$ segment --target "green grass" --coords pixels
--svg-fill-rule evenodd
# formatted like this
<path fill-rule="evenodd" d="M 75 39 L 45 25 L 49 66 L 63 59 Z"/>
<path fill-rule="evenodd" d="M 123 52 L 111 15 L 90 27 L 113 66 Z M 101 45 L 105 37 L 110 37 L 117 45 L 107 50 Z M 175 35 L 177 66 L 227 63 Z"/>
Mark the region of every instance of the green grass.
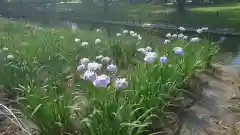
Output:
<path fill-rule="evenodd" d="M 17 93 L 15 98 L 19 101 L 18 109 L 22 110 L 23 113 L 38 126 L 41 135 L 85 134 L 90 135 L 132 135 L 153 134 L 158 132 L 162 132 L 167 123 L 174 120 L 171 116 L 177 108 L 181 108 L 183 105 L 186 88 L 190 78 L 196 70 L 204 68 L 209 60 L 209 56 L 215 55 L 219 48 L 205 40 L 203 40 L 198 43 L 190 43 L 189 40 L 170 38 L 171 43 L 167 45 L 158 42 L 156 37 L 149 36 L 142 34 L 142 40 L 128 34 L 120 36 L 114 36 L 110 37 L 104 32 L 73 30 L 69 28 L 60 28 L 56 29 L 39 27 L 25 22 L 18 22 L 2 19 L 0 21 L 1 50 L 0 55 L 0 81 L 7 92 L 13 92 Z M 92 82 L 82 78 L 83 72 L 76 70 L 79 64 L 79 60 L 85 57 L 102 64 L 102 69 L 95 71 L 95 74 L 104 74 L 111 77 L 111 82 L 106 88 L 95 87 Z M 153 63 L 149 63 L 143 62 L 144 55 L 138 52 L 136 49 L 150 45 L 158 55 Z M 95 59 L 96 55 L 101 55 L 108 56 L 115 62 L 118 69 L 117 73 L 111 73 L 106 70 L 109 63 L 103 63 Z M 120 77 L 127 79 L 128 85 L 127 89 L 116 89 L 116 79 Z M 178 55 L 172 50 L 176 47 L 181 47 L 184 51 L 184 55 Z M 168 59 L 168 63 L 160 63 L 159 58 L 165 55 Z M 102 43 L 95 45 L 95 39 L 100 38 Z M 86 47 L 80 46 L 83 41 L 90 43 Z M 75 38 L 81 39 L 81 42 L 75 42 Z"/>
<path fill-rule="evenodd" d="M 240 9 L 240 4 L 236 3 L 236 4 L 223 5 L 217 6 L 205 7 L 195 8 L 191 9 L 189 14 L 185 15 L 187 16 L 182 18 L 187 20 L 184 22 L 189 22 L 189 24 L 197 24 L 197 21 L 199 25 L 203 24 L 205 25 L 209 25 L 209 27 L 213 27 L 228 28 L 234 28 L 237 30 L 239 30 L 240 16 L 239 17 Z"/>
<path fill-rule="evenodd" d="M 231 4 L 217 5 L 213 6 L 201 7 L 191 9 L 192 11 L 196 11 L 209 12 L 223 11 L 226 10 L 235 10 L 236 9 L 237 11 L 240 7 L 240 3 L 234 3 L 236 4 Z"/>

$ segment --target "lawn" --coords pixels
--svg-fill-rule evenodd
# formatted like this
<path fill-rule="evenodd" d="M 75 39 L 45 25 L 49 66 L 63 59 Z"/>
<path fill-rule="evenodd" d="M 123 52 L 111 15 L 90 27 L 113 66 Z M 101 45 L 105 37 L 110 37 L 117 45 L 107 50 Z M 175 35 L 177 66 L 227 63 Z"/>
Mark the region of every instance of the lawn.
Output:
<path fill-rule="evenodd" d="M 205 26 L 211 28 L 218 28 L 222 29 L 227 28 L 233 29 L 236 31 L 234 32 L 240 31 L 239 22 L 240 24 L 240 15 L 239 17 L 240 11 L 240 6 L 239 2 L 234 4 L 228 4 L 212 6 L 207 6 L 192 8 L 188 8 L 187 12 L 183 14 L 181 14 L 177 12 L 173 12 L 166 15 L 159 14 L 158 17 L 155 17 L 150 20 L 155 23 L 161 23 L 166 22 L 172 24 L 183 25 L 196 28 L 198 27 Z"/>
<path fill-rule="evenodd" d="M 239 10 L 240 8 L 240 3 L 235 3 L 233 4 L 226 4 L 222 5 L 208 6 L 199 7 L 191 9 L 193 11 L 209 12 L 223 11 L 228 10 Z"/>
<path fill-rule="evenodd" d="M 191 23 L 190 19 L 191 21 L 192 19 L 193 24 L 197 22 L 199 23 L 199 25 L 203 24 L 208 25 L 211 27 L 229 28 L 233 28 L 239 31 L 240 29 L 239 25 L 240 21 L 240 3 L 235 3 L 237 4 L 220 5 L 218 6 L 204 7 L 194 8 L 190 10 L 190 14 L 186 21 L 187 22 L 189 21 L 190 25 Z"/>
<path fill-rule="evenodd" d="M 3 88 L 6 93 L 15 93 L 11 100 L 16 100 L 18 104 L 14 106 L 20 110 L 28 119 L 35 123 L 41 135 L 85 134 L 90 135 L 138 135 L 165 132 L 167 123 L 175 121 L 171 128 L 178 128 L 176 116 L 172 117 L 174 112 L 184 107 L 184 98 L 188 92 L 194 92 L 187 89 L 190 79 L 198 69 L 203 69 L 211 59 L 219 50 L 217 46 L 197 37 L 190 37 L 184 36 L 184 27 L 176 34 L 167 34 L 166 39 L 163 43 L 159 43 L 156 37 L 149 36 L 129 30 L 121 30 L 114 36 L 108 37 L 104 29 L 99 29 L 92 31 L 84 31 L 76 29 L 76 27 L 56 28 L 45 28 L 22 21 L 17 22 L 12 20 L 0 19 L 1 52 L 0 53 L 0 82 Z M 20 128 L 26 128 L 25 133 L 28 127 L 21 126 Z"/>

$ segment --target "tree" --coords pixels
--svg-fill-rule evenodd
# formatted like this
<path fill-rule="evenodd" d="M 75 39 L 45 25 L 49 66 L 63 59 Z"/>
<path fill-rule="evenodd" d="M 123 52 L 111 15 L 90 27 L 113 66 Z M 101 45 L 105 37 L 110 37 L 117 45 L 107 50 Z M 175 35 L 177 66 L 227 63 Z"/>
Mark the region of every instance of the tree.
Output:
<path fill-rule="evenodd" d="M 3 0 L 0 0 L 0 14 L 4 14 L 6 12 L 7 8 L 7 1 Z"/>
<path fill-rule="evenodd" d="M 88 5 L 92 5 L 94 3 L 93 0 L 82 0 L 82 3 Z"/>
<path fill-rule="evenodd" d="M 177 4 L 177 10 L 181 13 L 185 12 L 185 0 L 176 0 Z"/>
<path fill-rule="evenodd" d="M 108 13 L 108 9 L 109 1 L 108 0 L 104 0 L 104 4 L 103 2 L 104 6 L 104 13 Z"/>
<path fill-rule="evenodd" d="M 201 5 L 202 4 L 202 0 L 192 0 L 192 3 L 195 5 Z"/>

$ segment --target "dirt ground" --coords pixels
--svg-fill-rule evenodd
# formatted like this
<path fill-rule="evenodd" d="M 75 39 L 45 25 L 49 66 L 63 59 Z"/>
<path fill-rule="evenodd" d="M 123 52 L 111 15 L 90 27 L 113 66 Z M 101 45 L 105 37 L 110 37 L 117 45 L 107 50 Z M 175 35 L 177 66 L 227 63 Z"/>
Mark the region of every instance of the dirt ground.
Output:
<path fill-rule="evenodd" d="M 214 64 L 210 69 L 199 72 L 196 75 L 197 80 L 192 87 L 197 91 L 195 94 L 196 101 L 194 105 L 188 109 L 184 111 L 183 115 L 179 117 L 181 117 L 181 127 L 179 135 L 240 135 L 240 125 L 240 67 L 228 66 L 218 65 Z M 198 82 L 205 82 L 205 85 L 202 85 Z"/>

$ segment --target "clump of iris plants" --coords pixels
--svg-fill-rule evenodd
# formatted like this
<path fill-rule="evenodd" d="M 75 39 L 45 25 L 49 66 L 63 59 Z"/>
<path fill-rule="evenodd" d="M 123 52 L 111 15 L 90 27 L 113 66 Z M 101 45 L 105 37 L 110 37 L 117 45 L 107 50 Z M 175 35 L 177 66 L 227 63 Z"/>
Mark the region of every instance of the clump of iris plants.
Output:
<path fill-rule="evenodd" d="M 157 124 L 157 129 L 165 129 L 161 126 L 169 121 L 169 110 L 175 106 L 181 105 L 182 99 L 184 92 L 182 85 L 187 83 L 192 74 L 198 69 L 204 68 L 211 55 L 215 55 L 218 51 L 218 47 L 198 37 L 190 37 L 185 34 L 186 28 L 180 27 L 178 32 L 174 33 L 167 33 L 164 41 L 161 46 L 153 39 L 148 39 L 137 32 L 132 30 L 125 30 L 115 33 L 113 37 L 109 38 L 104 30 L 100 29 L 82 32 L 77 30 L 72 31 L 72 27 L 68 30 L 42 28 L 37 26 L 23 24 L 16 22 L 12 22 L 8 25 L 4 25 L 4 32 L 0 32 L 1 37 L 1 43 L 5 45 L 0 47 L 0 66 L 0 81 L 4 87 L 17 93 L 15 98 L 19 100 L 19 107 L 29 119 L 37 125 L 40 133 L 45 135 L 64 134 L 110 135 L 131 135 L 154 134 L 157 132 L 165 132 L 160 130 L 152 130 Z M 196 29 L 197 35 L 202 34 L 208 29 L 206 28 Z M 9 41 L 8 35 L 15 38 Z"/>

